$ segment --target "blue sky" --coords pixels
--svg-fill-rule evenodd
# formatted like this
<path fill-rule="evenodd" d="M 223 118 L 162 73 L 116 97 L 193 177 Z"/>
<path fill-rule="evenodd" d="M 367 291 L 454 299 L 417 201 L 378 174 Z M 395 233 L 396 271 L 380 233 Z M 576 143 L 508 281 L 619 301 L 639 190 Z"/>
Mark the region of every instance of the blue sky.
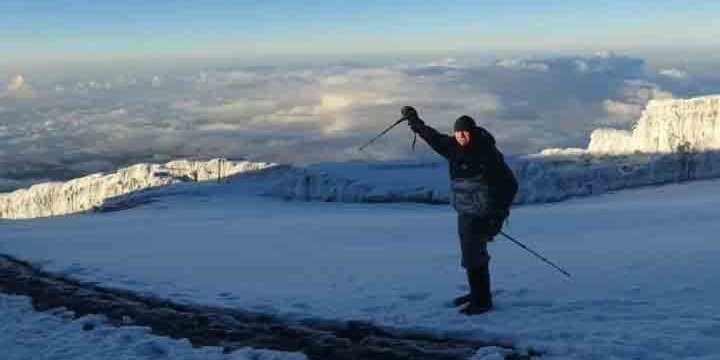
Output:
<path fill-rule="evenodd" d="M 135 58 L 177 56 L 184 57 L 246 56 L 275 54 L 286 55 L 326 55 L 356 53 L 378 54 L 456 51 L 614 49 L 648 47 L 701 46 L 717 46 L 720 42 L 719 2 L 701 0 L 692 2 L 664 0 L 619 1 L 615 0 L 597 1 L 512 0 L 493 3 L 474 1 L 309 1 L 278 0 L 262 2 L 218 0 L 196 1 L 129 0 L 117 1 L 78 0 L 62 1 L 10 1 L 0 3 L 3 20 L 0 24 L 0 33 L 6 61 L 11 60 Z"/>

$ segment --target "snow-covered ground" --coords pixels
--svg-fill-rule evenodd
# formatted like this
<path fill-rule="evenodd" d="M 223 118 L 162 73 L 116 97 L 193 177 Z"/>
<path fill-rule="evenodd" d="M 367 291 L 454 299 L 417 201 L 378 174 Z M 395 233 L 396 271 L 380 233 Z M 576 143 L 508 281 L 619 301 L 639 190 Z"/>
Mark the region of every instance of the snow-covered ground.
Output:
<path fill-rule="evenodd" d="M 0 251 L 31 261 L 45 269 L 112 286 L 186 301 L 272 312 L 290 316 L 372 320 L 384 325 L 419 328 L 462 336 L 506 341 L 548 352 L 548 359 L 720 359 L 720 254 L 718 210 L 720 203 L 720 181 L 706 181 L 641 189 L 559 203 L 515 208 L 507 231 L 566 268 L 576 277 L 571 281 L 507 241 L 498 238 L 491 246 L 493 281 L 497 310 L 483 316 L 465 317 L 443 304 L 464 290 L 464 277 L 459 264 L 454 212 L 449 207 L 417 204 L 361 204 L 281 201 L 256 195 L 247 189 L 260 185 L 246 181 L 235 181 L 228 185 L 207 184 L 196 194 L 178 194 L 126 211 L 34 220 L 0 222 Z"/>
<path fill-rule="evenodd" d="M 112 359 L 135 360 L 168 359 L 201 360 L 302 360 L 307 358 L 299 353 L 287 353 L 247 348 L 227 354 L 219 347 L 207 347 L 195 348 L 186 340 L 175 340 L 150 334 L 146 328 L 135 326 L 124 326 L 118 327 L 107 324 L 102 316 L 84 316 L 73 320 L 73 314 L 63 309 L 57 309 L 45 312 L 38 312 L 33 309 L 27 297 L 0 295 L 0 357 L 5 360 L 84 360 Z"/>

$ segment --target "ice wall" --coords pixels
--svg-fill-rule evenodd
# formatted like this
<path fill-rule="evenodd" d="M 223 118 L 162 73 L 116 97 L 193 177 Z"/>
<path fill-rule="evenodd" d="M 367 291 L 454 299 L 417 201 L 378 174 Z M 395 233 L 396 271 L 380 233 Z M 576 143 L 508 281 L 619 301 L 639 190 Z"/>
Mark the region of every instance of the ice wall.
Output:
<path fill-rule="evenodd" d="M 163 164 L 137 164 L 109 174 L 98 173 L 65 182 L 55 182 L 38 184 L 31 187 L 0 195 L 0 218 L 17 219 L 55 216 L 85 211 L 100 205 L 107 199 L 146 189 L 169 185 L 180 182 L 203 181 L 222 178 L 243 172 L 262 169 L 275 165 L 267 163 L 238 162 L 221 159 L 214 159 L 206 162 L 200 161 L 177 160 Z"/>
<path fill-rule="evenodd" d="M 687 154 L 631 154 L 620 156 L 595 156 L 588 153 L 550 156 L 544 155 L 526 156 L 512 160 L 511 165 L 520 185 L 514 204 L 523 204 L 561 201 L 570 197 L 602 194 L 610 191 L 641 186 L 656 185 L 691 180 L 715 178 L 720 177 L 720 154 L 713 152 L 702 152 Z M 449 203 L 449 181 L 429 185 L 425 184 L 388 185 L 373 181 L 374 174 L 370 172 L 364 176 L 344 177 L 338 171 L 324 171 L 320 168 L 306 169 L 292 169 L 285 173 L 269 187 L 266 194 L 287 200 L 302 201 L 349 202 L 402 202 Z M 431 169 L 446 176 L 446 169 Z M 399 173 L 405 170 L 397 169 Z"/>
<path fill-rule="evenodd" d="M 636 152 L 651 153 L 669 153 L 681 151 L 705 151 L 720 150 L 720 94 L 689 99 L 673 99 L 651 100 L 636 124 L 632 133 L 610 129 L 598 129 L 593 132 L 588 149 L 589 153 L 620 154 Z"/>
<path fill-rule="evenodd" d="M 629 131 L 606 128 L 594 130 L 591 134 L 591 139 L 587 151 L 592 153 L 609 154 L 622 154 L 634 152 L 635 148 L 633 141 L 633 133 Z"/>

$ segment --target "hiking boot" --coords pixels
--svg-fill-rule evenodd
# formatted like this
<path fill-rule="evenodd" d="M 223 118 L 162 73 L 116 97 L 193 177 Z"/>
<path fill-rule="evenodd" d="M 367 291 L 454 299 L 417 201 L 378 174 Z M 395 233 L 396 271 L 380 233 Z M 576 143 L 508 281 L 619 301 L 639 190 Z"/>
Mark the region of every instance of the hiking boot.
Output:
<path fill-rule="evenodd" d="M 468 304 L 459 311 L 462 313 L 468 315 L 475 315 L 485 313 L 492 309 L 493 305 L 492 296 L 490 290 L 490 276 L 488 267 L 481 267 L 476 269 L 468 269 L 467 273 L 468 281 L 471 290 Z"/>
<path fill-rule="evenodd" d="M 471 316 L 472 315 L 478 315 L 483 314 L 492 310 L 492 305 L 484 305 L 476 304 L 472 302 L 471 302 L 459 310 L 460 313 Z"/>
<path fill-rule="evenodd" d="M 471 301 L 471 295 L 472 294 L 468 293 L 457 297 L 453 299 L 452 304 L 453 306 L 457 307 L 465 304 Z"/>

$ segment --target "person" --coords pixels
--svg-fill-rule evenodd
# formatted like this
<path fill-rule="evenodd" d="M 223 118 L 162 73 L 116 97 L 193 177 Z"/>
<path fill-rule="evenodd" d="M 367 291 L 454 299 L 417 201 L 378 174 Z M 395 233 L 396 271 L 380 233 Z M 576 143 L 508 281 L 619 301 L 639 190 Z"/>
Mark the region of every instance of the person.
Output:
<path fill-rule="evenodd" d="M 466 270 L 470 293 L 453 299 L 454 306 L 463 306 L 459 312 L 469 315 L 482 314 L 493 308 L 490 282 L 488 244 L 501 230 L 518 187 L 515 177 L 497 147 L 494 137 L 485 129 L 477 125 L 470 116 L 464 115 L 455 120 L 453 137 L 442 134 L 424 122 L 413 107 L 405 106 L 402 110 L 403 117 L 407 120 L 412 131 L 418 135 L 434 150 L 448 161 L 451 187 L 450 200 L 458 215 L 457 223 L 462 257 L 462 265 Z"/>

